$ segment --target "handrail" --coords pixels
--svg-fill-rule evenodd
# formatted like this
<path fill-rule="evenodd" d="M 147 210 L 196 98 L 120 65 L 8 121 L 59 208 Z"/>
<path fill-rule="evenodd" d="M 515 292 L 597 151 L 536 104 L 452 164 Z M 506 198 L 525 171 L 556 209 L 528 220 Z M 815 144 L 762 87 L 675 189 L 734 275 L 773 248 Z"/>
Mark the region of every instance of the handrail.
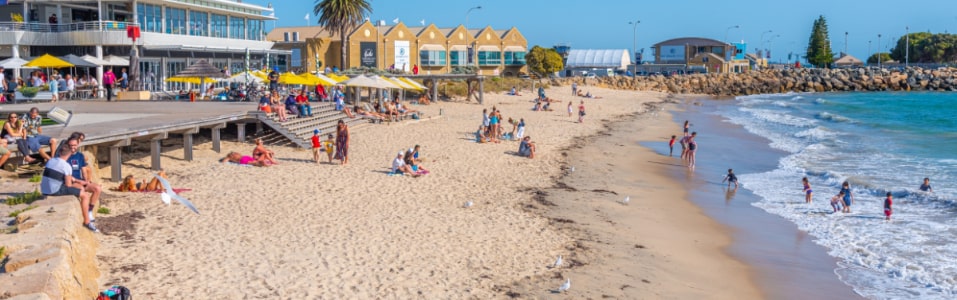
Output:
<path fill-rule="evenodd" d="M 61 24 L 54 24 L 33 22 L 29 23 L 23 22 L 0 22 L 0 30 L 5 31 L 18 31 L 41 32 L 63 32 L 86 31 L 124 31 L 129 27 L 138 24 L 131 22 L 109 21 L 90 21 L 88 22 L 80 22 Z"/>

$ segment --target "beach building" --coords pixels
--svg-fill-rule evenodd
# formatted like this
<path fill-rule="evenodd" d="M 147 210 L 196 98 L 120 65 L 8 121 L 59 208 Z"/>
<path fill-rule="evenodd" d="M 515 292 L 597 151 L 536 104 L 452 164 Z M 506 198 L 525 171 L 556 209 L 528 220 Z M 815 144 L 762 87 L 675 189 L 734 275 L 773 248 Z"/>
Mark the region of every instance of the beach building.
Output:
<path fill-rule="evenodd" d="M 840 57 L 836 59 L 833 63 L 836 68 L 860 67 L 864 66 L 864 62 L 857 58 L 853 56 L 843 53 L 841 53 Z"/>
<path fill-rule="evenodd" d="M 215 66 L 239 73 L 245 70 L 247 60 L 251 68 L 260 68 L 265 65 L 285 67 L 290 52 L 272 49 L 273 43 L 265 39 L 265 21 L 274 20 L 272 8 L 245 3 L 240 0 L 126 0 L 119 1 L 75 0 L 56 0 L 41 1 L 9 0 L 0 9 L 0 59 L 10 57 L 34 57 L 46 54 L 59 56 L 71 54 L 81 56 L 89 54 L 101 59 L 110 55 L 129 57 L 133 41 L 127 35 L 128 28 L 139 27 L 140 37 L 136 41 L 140 51 L 140 68 L 144 87 L 150 90 L 177 90 L 183 88 L 184 83 L 166 83 L 165 79 L 176 74 L 197 60 L 206 59 Z M 104 68 L 98 67 L 95 74 L 100 77 Z"/>
<path fill-rule="evenodd" d="M 410 27 L 400 21 L 388 26 L 383 20 L 376 23 L 365 21 L 347 35 L 347 61 L 345 66 L 340 66 L 342 39 L 335 33 L 324 30 L 320 26 L 279 27 L 269 32 L 266 39 L 275 43 L 274 49 L 288 51 L 292 54 L 288 68 L 305 72 L 323 72 L 326 67 L 342 69 L 365 67 L 411 72 L 417 66 L 420 74 L 441 74 L 454 73 L 458 67 L 474 66 L 480 75 L 494 75 L 515 76 L 525 71 L 525 55 L 527 51 L 527 41 L 517 28 L 496 30 L 489 26 L 483 28 L 467 29 L 463 26 L 441 28 L 433 24 L 418 27 Z"/>
<path fill-rule="evenodd" d="M 627 49 L 569 49 L 565 61 L 566 74 L 573 76 L 579 76 L 591 73 L 597 76 L 614 76 L 616 71 L 625 71 L 631 63 L 631 58 Z"/>
<path fill-rule="evenodd" d="M 654 63 L 639 66 L 639 72 L 658 72 L 681 69 L 685 72 L 710 73 L 742 72 L 749 69 L 749 62 L 744 55 L 746 43 L 729 43 L 712 39 L 696 37 L 683 37 L 663 41 L 653 45 L 654 57 Z"/>

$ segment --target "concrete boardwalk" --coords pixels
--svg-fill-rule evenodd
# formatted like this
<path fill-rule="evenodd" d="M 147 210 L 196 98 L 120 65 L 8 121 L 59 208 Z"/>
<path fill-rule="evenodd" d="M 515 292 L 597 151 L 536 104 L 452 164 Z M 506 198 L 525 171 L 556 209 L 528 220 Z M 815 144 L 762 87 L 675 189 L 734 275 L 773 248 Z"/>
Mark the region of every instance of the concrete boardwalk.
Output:
<path fill-rule="evenodd" d="M 170 133 L 183 135 L 187 161 L 192 159 L 192 135 L 198 133 L 200 129 L 212 129 L 213 149 L 219 152 L 220 131 L 230 123 L 244 124 L 236 127 L 240 141 L 245 137 L 245 124 L 258 122 L 254 113 L 258 103 L 250 102 L 214 102 L 124 101 L 116 102 L 94 101 L 61 101 L 56 103 L 43 102 L 0 105 L 0 114 L 5 118 L 10 113 L 24 114 L 32 107 L 38 107 L 42 114 L 57 106 L 74 114 L 67 125 L 55 125 L 43 127 L 43 134 L 62 140 L 66 138 L 73 132 L 82 132 L 87 136 L 83 146 L 109 147 L 113 181 L 120 181 L 122 177 L 120 167 L 122 161 L 120 147 L 129 146 L 132 140 L 150 140 L 153 159 L 153 168 L 158 169 L 160 165 L 160 141 L 167 138 Z"/>

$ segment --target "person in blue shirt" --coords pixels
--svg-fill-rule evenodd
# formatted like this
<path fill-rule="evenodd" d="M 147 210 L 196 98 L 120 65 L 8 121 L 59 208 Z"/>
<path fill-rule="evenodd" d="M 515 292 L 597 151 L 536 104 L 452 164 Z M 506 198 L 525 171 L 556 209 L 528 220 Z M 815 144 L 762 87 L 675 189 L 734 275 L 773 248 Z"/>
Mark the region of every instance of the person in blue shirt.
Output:
<path fill-rule="evenodd" d="M 290 92 L 286 99 L 284 103 L 285 104 L 285 108 L 292 114 L 296 116 L 300 115 L 299 114 L 298 104 L 296 101 L 295 97 L 296 97 L 294 92 Z"/>

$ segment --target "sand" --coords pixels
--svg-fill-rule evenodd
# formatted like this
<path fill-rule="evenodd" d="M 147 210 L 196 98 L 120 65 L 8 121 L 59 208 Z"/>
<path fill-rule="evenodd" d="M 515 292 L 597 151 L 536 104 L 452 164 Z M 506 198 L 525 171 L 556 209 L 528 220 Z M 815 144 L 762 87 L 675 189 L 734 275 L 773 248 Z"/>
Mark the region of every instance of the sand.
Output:
<path fill-rule="evenodd" d="M 216 163 L 222 155 L 211 151 L 209 142 L 198 144 L 192 162 L 185 162 L 176 147 L 164 147 L 164 165 L 174 186 L 193 190 L 182 194 L 197 204 L 202 214 L 197 216 L 180 205 L 165 206 L 156 194 L 108 192 L 106 203 L 113 214 L 99 217 L 105 225 L 100 252 L 101 285 L 121 284 L 131 288 L 138 298 L 157 299 L 202 295 L 206 299 L 229 299 L 279 297 L 292 299 L 441 298 L 544 298 L 548 297 L 597 298 L 603 295 L 626 298 L 757 297 L 747 267 L 727 256 L 722 249 L 731 241 L 728 232 L 683 199 L 680 187 L 661 170 L 652 153 L 635 146 L 638 138 L 661 138 L 655 126 L 675 126 L 666 119 L 639 119 L 642 131 L 629 124 L 627 134 L 610 131 L 625 147 L 604 146 L 590 156 L 568 149 L 607 128 L 602 120 L 615 120 L 648 109 L 645 103 L 663 101 L 665 94 L 589 89 L 605 99 L 585 99 L 588 113 L 585 124 L 578 124 L 564 112 L 569 100 L 579 101 L 567 87 L 548 89 L 549 96 L 563 100 L 552 112 L 530 112 L 531 98 L 486 94 L 486 103 L 447 103 L 414 107 L 425 111 L 426 119 L 390 125 L 363 125 L 353 129 L 349 165 L 311 163 L 311 151 L 274 147 L 281 164 L 264 169 Z M 505 117 L 526 118 L 527 134 L 539 145 L 536 159 L 514 156 L 519 143 L 477 144 L 466 137 L 481 124 L 481 110 L 496 105 Z M 419 144 L 431 174 L 418 178 L 385 175 L 397 151 Z M 124 173 L 145 179 L 149 158 L 144 156 L 125 162 Z M 224 142 L 223 151 L 251 152 L 251 144 Z M 572 278 L 573 287 L 565 296 L 551 294 L 567 278 Z M 558 255 L 564 255 L 569 266 L 555 270 L 548 268 Z M 574 182 L 577 193 L 555 188 L 556 180 Z M 618 195 L 581 191 L 612 186 Z M 631 194 L 631 205 L 620 205 L 613 200 Z M 570 175 L 563 168 L 572 163 L 583 166 Z M 475 206 L 462 208 L 471 199 Z M 641 176 L 622 176 L 627 171 Z"/>

